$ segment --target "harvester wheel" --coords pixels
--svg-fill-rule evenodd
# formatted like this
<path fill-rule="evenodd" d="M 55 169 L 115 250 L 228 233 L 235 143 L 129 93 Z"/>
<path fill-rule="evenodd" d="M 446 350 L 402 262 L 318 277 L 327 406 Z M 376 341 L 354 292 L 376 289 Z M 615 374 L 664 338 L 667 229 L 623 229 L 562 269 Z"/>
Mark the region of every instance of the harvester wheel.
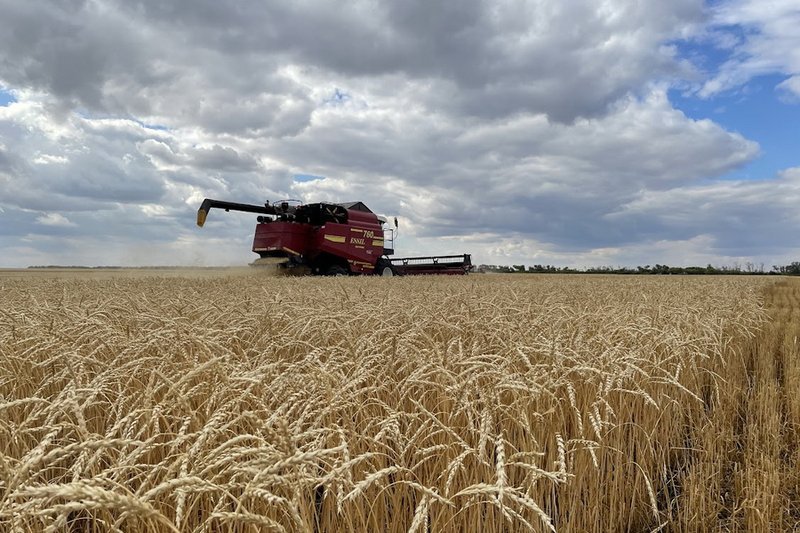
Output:
<path fill-rule="evenodd" d="M 375 265 L 375 269 L 374 274 L 384 277 L 392 277 L 396 275 L 394 270 L 390 262 L 386 259 L 380 258 Z"/>
<path fill-rule="evenodd" d="M 347 276 L 348 274 L 346 269 L 340 265 L 331 265 L 325 272 L 325 276 Z"/>

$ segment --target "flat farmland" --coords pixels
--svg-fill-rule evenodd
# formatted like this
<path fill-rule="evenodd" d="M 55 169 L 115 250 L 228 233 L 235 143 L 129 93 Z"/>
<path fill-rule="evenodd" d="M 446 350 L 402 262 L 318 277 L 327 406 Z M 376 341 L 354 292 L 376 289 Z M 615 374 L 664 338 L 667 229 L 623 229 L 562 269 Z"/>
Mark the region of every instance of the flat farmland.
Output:
<path fill-rule="evenodd" d="M 800 282 L 776 277 L 486 275 L 394 278 L 281 278 L 257 269 L 5 272 L 0 278 L 0 531 L 169 531 L 226 532 L 269 531 L 498 532 L 517 531 L 791 531 L 800 527 L 800 349 Z"/>

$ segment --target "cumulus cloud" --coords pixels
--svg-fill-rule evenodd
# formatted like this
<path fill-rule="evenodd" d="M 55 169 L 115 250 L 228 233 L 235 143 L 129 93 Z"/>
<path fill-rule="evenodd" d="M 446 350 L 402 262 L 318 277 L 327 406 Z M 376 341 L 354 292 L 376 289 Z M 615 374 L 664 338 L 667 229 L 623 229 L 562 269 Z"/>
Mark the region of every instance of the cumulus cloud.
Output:
<path fill-rule="evenodd" d="M 786 250 L 800 248 L 800 237 L 790 229 L 800 224 L 800 215 L 796 208 L 800 195 L 800 169 L 788 169 L 774 179 L 758 181 L 717 181 L 705 185 L 661 191 L 643 192 L 609 216 L 622 224 L 633 225 L 646 224 L 656 239 L 689 238 L 697 235 L 698 228 L 703 228 L 709 239 L 709 249 L 721 255 L 736 256 L 775 256 Z"/>
<path fill-rule="evenodd" d="M 597 264 L 636 262 L 650 254 L 706 258 L 708 249 L 722 259 L 752 253 L 778 254 L 781 236 L 794 242 L 780 223 L 746 222 L 776 201 L 780 220 L 794 220 L 787 204 L 798 199 L 793 171 L 754 184 L 718 179 L 759 156 L 759 145 L 707 119 L 692 119 L 673 108 L 667 96 L 670 87 L 700 74 L 672 43 L 703 28 L 707 15 L 702 0 L 628 1 L 469 0 L 460 4 L 358 0 L 344 3 L 183 0 L 171 2 L 0 0 L 5 31 L 0 33 L 0 86 L 14 90 L 15 100 L 0 108 L 0 199 L 5 255 L 23 263 L 242 264 L 250 260 L 252 216 L 219 213 L 201 232 L 193 226 L 195 210 L 204 196 L 252 203 L 289 198 L 311 201 L 361 200 L 378 212 L 400 216 L 404 253 L 473 251 L 477 261 Z M 721 27 L 734 17 L 765 35 L 783 35 L 778 19 L 747 15 L 748 2 L 736 1 L 714 10 L 711 30 L 721 46 L 735 46 L 743 52 L 707 86 L 710 94 L 756 72 L 756 34 L 726 39 Z M 796 84 L 791 77 L 781 87 L 792 93 Z M 777 67 L 792 72 L 789 58 Z M 759 232 L 773 232 L 764 243 Z M 301 174 L 320 179 L 295 180 Z"/>
<path fill-rule="evenodd" d="M 211 131 L 261 136 L 293 135 L 307 127 L 315 104 L 306 85 L 293 74 L 311 69 L 328 78 L 379 79 L 392 76 L 430 87 L 417 95 L 429 105 L 483 117 L 505 116 L 522 111 L 544 113 L 556 120 L 572 120 L 578 116 L 599 114 L 619 97 L 656 76 L 674 76 L 682 68 L 662 42 L 676 36 L 701 16 L 702 1 L 608 2 L 600 6 L 588 0 L 568 2 L 472 0 L 453 5 L 419 0 L 404 2 L 238 2 L 236 7 L 209 1 L 181 1 L 164 4 L 105 0 L 101 2 L 76 1 L 54 4 L 46 0 L 23 2 L 2 1 L 5 24 L 13 29 L 0 37 L 4 55 L 3 79 L 10 87 L 31 86 L 57 96 L 62 105 L 120 114 L 154 117 L 170 125 L 198 124 Z"/>
<path fill-rule="evenodd" d="M 70 221 L 65 217 L 58 213 L 47 213 L 36 218 L 36 223 L 47 226 L 75 226 L 75 224 Z"/>
<path fill-rule="evenodd" d="M 403 212 L 417 221 L 420 235 L 465 234 L 480 232 L 517 232 L 569 246 L 609 246 L 636 242 L 648 233 L 648 225 L 620 225 L 605 217 L 644 191 L 669 190 L 723 174 L 757 156 L 759 146 L 706 120 L 692 120 L 670 106 L 662 89 L 654 88 L 645 99 L 626 98 L 603 118 L 583 119 L 572 125 L 552 123 L 540 115 L 481 124 L 472 129 L 461 123 L 436 122 L 438 127 L 425 131 L 426 116 L 408 112 L 393 117 L 391 125 L 363 111 L 355 127 L 345 128 L 340 110 L 326 111 L 328 124 L 274 148 L 287 160 L 309 155 L 325 175 L 338 177 L 296 186 L 307 193 L 323 190 L 324 194 L 344 201 L 353 189 L 367 191 L 367 199 L 381 209 Z"/>
<path fill-rule="evenodd" d="M 800 34 L 797 30 L 800 25 L 800 7 L 794 0 L 779 0 L 766 3 L 755 0 L 736 0 L 719 4 L 714 8 L 710 32 L 727 36 L 725 40 L 720 40 L 720 48 L 731 53 L 730 59 L 719 67 L 719 72 L 705 83 L 700 91 L 701 96 L 707 97 L 742 86 L 751 79 L 760 75 L 777 74 L 785 76 L 785 80 L 778 85 L 778 89 L 787 93 L 795 98 L 800 97 Z"/>

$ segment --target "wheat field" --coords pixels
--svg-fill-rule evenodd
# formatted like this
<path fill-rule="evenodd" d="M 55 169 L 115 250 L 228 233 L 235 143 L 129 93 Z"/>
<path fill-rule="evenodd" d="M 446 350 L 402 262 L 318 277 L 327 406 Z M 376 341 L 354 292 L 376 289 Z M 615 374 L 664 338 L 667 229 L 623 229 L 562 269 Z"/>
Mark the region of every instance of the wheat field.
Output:
<path fill-rule="evenodd" d="M 790 531 L 800 525 L 799 366 L 800 283 L 769 278 L 486 275 L 403 278 L 279 278 L 254 270 L 204 273 L 46 273 L 0 276 L 0 531 L 186 531 L 209 532 L 288 531 L 470 532 L 545 531 Z"/>

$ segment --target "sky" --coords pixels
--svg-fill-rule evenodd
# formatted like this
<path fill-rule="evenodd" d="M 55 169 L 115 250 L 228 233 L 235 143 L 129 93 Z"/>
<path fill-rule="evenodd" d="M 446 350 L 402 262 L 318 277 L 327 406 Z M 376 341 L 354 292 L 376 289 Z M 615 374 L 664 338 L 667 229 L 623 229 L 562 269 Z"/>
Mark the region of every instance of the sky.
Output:
<path fill-rule="evenodd" d="M 204 228 L 195 227 L 195 213 L 204 197 L 254 204 L 285 199 L 313 202 L 364 201 L 374 212 L 399 218 L 398 255 L 472 253 L 474 264 L 547 264 L 576 267 L 653 265 L 781 266 L 800 259 L 800 4 L 795 0 L 637 0 L 419 0 L 293 1 L 143 0 L 0 0 L 0 268 L 39 265 L 244 265 L 257 257 L 251 251 L 254 215 L 212 211 Z"/>

